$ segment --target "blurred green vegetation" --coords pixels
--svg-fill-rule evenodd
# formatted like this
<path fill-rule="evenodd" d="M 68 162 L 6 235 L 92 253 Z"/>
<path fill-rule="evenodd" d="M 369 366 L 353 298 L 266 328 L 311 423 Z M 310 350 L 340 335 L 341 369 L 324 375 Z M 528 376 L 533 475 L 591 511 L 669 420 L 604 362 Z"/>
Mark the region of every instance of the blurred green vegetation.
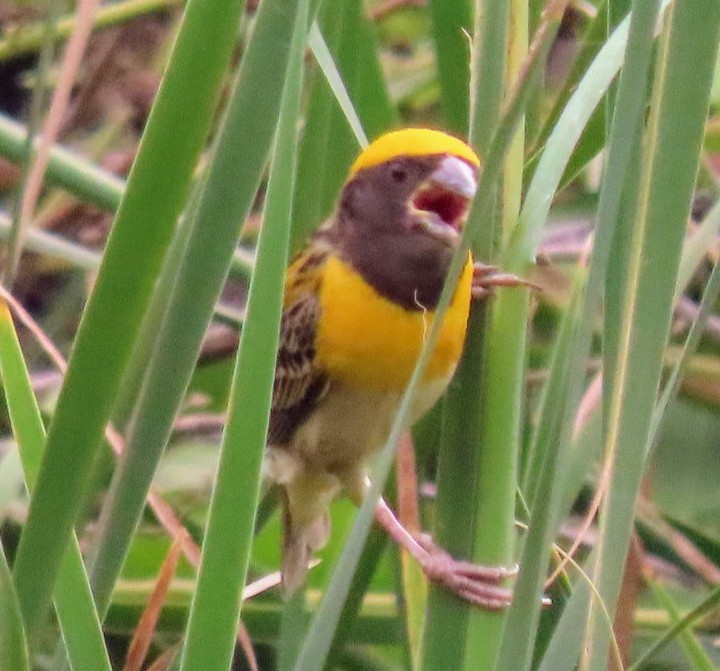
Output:
<path fill-rule="evenodd" d="M 26 136 L 41 129 L 80 2 L 0 2 L 0 263 L 7 269 L 13 243 L 23 247 L 18 272 L 2 281 L 63 355 L 74 352 L 67 385 L 35 335 L 14 315 L 20 351 L 8 315 L 2 316 L 0 459 L 0 669 L 47 669 L 60 669 L 105 645 L 112 668 L 120 669 L 171 541 L 156 512 L 142 505 L 150 482 L 199 545 L 207 525 L 228 411 L 242 420 L 231 385 L 263 216 L 291 206 L 290 230 L 279 222 L 270 243 L 294 249 L 329 214 L 361 141 L 350 122 L 358 121 L 370 139 L 396 126 L 442 127 L 483 144 L 483 156 L 504 121 L 520 61 L 482 59 L 480 34 L 494 28 L 474 19 L 478 6 L 515 41 L 544 28 L 552 39 L 537 82 L 523 83 L 523 132 L 501 173 L 503 194 L 486 222 L 487 261 L 524 275 L 540 288 L 519 299 L 501 290 L 473 318 L 473 346 L 448 403 L 415 428 L 423 528 L 451 535 L 446 545 L 478 560 L 488 536 L 474 537 L 474 517 L 483 504 L 471 483 L 508 477 L 519 493 L 504 501 L 531 533 L 503 529 L 511 558 L 523 560 L 517 602 L 508 614 L 479 615 L 443 595 L 406 595 L 398 550 L 372 531 L 356 579 L 339 558 L 364 533 L 353 526 L 358 510 L 345 499 L 332 505 L 332 537 L 309 576 L 305 608 L 333 626 L 318 633 L 272 589 L 245 602 L 241 613 L 261 668 L 397 669 L 493 669 L 607 669 L 609 626 L 577 569 L 543 589 L 552 542 L 565 549 L 579 541 L 575 559 L 595 581 L 615 623 L 618 650 L 627 669 L 685 614 L 717 596 L 720 574 L 720 330 L 715 285 L 720 224 L 718 134 L 720 12 L 713 1 L 648 3 L 622 49 L 625 13 L 643 1 L 453 0 L 223 1 L 224 21 L 194 0 L 184 9 L 177 0 L 119 0 L 101 5 L 48 166 L 45 185 L 30 221 L 17 222 L 31 151 Z M 720 668 L 718 606 L 684 626 L 639 668 L 670 671 Z M 170 586 L 145 666 L 183 644 L 198 573 L 184 557 Z M 64 607 L 85 617 L 87 629 L 63 619 L 62 591 L 53 591 L 58 618 L 47 610 L 56 569 L 42 585 L 45 566 L 59 566 L 75 528 L 98 605 L 81 592 Z M 261 499 L 247 583 L 279 569 L 280 519 L 270 501 Z M 27 447 L 46 427 L 53 456 L 40 464 L 39 504 L 25 490 Z M 249 531 L 257 502 L 251 489 L 237 482 L 238 510 L 227 507 L 227 543 L 237 542 L 231 517 Z M 272 325 L 272 293 L 285 264 L 271 257 L 256 290 Z M 305 5 L 327 50 L 293 51 Z M 251 393 L 267 354 L 238 363 L 234 387 Z M 99 433 L 110 419 L 136 455 L 119 461 Z M 270 159 L 280 119 L 288 143 L 297 131 L 297 161 Z M 329 585 L 346 580 L 350 595 L 333 605 L 321 600 Z M 504 477 L 477 465 L 489 452 L 508 467 Z M 473 105 L 485 82 L 500 82 L 497 98 Z M 541 10 L 567 4 L 558 27 Z M 232 669 L 251 668 L 238 644 Z M 292 84 L 300 85 L 300 113 L 292 112 Z M 699 343 L 682 349 L 699 318 Z M 180 653 L 152 669 L 179 668 Z M 498 362 L 507 363 L 518 384 L 511 386 Z M 497 406 L 471 426 L 463 418 Z M 28 380 L 37 400 L 44 427 L 36 420 Z M 540 610 L 541 591 L 552 595 L 553 606 Z M 600 486 L 605 497 L 598 516 L 593 503 Z M 235 608 L 229 579 L 224 608 Z M 293 666 L 299 653 L 315 665 Z M 590 232 L 597 244 L 588 267 Z M 229 652 L 235 639 L 219 634 Z M 497 119 L 475 116 L 487 107 Z M 353 109 L 337 103 L 346 92 Z M 213 658 L 208 671 L 226 667 Z M 512 427 L 499 435 L 500 418 Z M 655 37 L 653 11 L 661 15 Z"/>

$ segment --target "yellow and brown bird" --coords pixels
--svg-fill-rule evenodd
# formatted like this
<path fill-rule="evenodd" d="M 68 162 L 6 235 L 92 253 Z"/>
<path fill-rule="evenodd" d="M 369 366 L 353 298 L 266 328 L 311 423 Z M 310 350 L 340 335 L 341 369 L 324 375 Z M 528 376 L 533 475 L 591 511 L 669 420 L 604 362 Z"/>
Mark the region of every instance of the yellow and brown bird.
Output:
<path fill-rule="evenodd" d="M 438 130 L 407 129 L 385 134 L 369 145 L 353 164 L 332 217 L 318 229 L 288 267 L 264 471 L 267 478 L 280 486 L 283 502 L 284 534 L 282 569 L 284 587 L 290 594 L 304 581 L 311 554 L 325 544 L 329 534 L 328 506 L 334 498 L 344 493 L 359 505 L 368 489 L 367 464 L 385 442 L 429 328 L 477 185 L 478 157 L 467 144 Z M 411 536 L 381 499 L 375 515 L 391 536 L 413 555 L 429 577 L 475 604 L 500 608 L 508 604 L 511 594 L 498 583 L 512 572 L 501 567 L 485 567 L 454 559 L 426 539 Z M 497 284 L 517 284 L 515 278 L 492 273 L 486 266 L 477 272 L 469 255 L 420 386 L 415 395 L 411 423 L 419 418 L 436 402 L 451 380 L 463 348 L 471 297 Z"/>

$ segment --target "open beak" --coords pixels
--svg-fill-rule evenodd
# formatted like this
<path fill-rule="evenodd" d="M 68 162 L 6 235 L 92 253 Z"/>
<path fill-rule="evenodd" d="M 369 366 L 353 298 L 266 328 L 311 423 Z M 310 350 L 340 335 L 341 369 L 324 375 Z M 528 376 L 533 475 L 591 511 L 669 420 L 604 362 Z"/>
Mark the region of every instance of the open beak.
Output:
<path fill-rule="evenodd" d="M 429 234 L 450 245 L 454 244 L 458 238 L 477 188 L 477 180 L 475 171 L 468 163 L 454 156 L 446 156 L 430 176 L 414 193 L 411 200 L 412 213 L 416 224 Z"/>

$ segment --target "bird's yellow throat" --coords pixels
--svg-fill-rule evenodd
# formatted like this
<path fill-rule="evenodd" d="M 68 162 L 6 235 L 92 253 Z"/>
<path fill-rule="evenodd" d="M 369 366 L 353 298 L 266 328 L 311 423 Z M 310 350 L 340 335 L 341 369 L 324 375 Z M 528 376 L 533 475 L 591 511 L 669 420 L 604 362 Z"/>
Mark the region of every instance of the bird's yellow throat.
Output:
<path fill-rule="evenodd" d="M 333 378 L 345 381 L 352 386 L 380 391 L 403 392 L 415 367 L 424 339 L 434 319 L 434 312 L 427 310 L 408 310 L 391 302 L 376 291 L 351 266 L 332 255 L 326 262 L 320 293 L 322 314 L 316 339 L 317 361 Z M 470 257 L 464 268 L 450 306 L 447 310 L 437 344 L 424 375 L 426 382 L 450 376 L 460 357 L 463 347 L 469 310 L 473 269 Z"/>

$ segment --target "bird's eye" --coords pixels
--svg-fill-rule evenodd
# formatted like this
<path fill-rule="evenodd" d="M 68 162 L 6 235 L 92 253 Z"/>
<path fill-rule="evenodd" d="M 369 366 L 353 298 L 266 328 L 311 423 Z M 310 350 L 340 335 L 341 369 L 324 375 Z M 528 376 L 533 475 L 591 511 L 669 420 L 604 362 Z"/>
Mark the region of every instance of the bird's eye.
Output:
<path fill-rule="evenodd" d="M 405 169 L 398 165 L 396 165 L 391 168 L 391 176 L 393 180 L 397 183 L 403 183 L 407 178 L 407 173 Z"/>

